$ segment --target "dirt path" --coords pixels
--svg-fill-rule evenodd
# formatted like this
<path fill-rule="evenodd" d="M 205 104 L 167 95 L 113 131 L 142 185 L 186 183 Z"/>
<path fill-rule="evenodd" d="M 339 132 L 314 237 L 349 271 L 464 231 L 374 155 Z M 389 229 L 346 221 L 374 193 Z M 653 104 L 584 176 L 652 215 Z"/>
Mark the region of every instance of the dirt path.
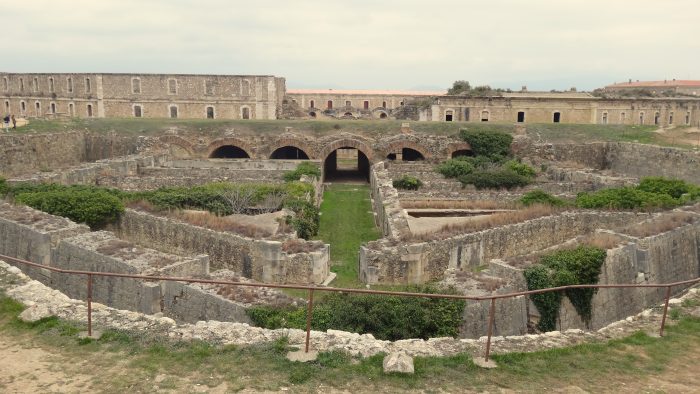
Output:
<path fill-rule="evenodd" d="M 36 393 L 43 392 L 64 393 L 85 391 L 91 379 L 89 375 L 69 375 L 55 367 L 68 361 L 63 357 L 40 348 L 32 347 L 23 347 L 27 344 L 13 343 L 12 339 L 0 334 L 0 358 L 2 365 L 2 372 L 0 376 L 0 390 L 6 393 Z"/>

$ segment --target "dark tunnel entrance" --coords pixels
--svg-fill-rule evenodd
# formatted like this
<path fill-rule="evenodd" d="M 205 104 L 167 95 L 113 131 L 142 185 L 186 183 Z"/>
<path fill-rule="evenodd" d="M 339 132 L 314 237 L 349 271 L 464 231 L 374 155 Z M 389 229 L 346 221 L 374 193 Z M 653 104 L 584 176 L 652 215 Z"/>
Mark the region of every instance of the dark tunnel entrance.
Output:
<path fill-rule="evenodd" d="M 370 163 L 368 157 L 361 151 L 357 149 L 348 147 L 344 147 L 331 152 L 324 161 L 324 182 L 369 182 L 369 177 Z"/>
<path fill-rule="evenodd" d="M 210 158 L 231 158 L 235 159 L 250 158 L 249 154 L 241 148 L 233 145 L 225 145 L 220 147 L 215 150 L 210 154 Z"/>
<path fill-rule="evenodd" d="M 270 159 L 296 160 L 308 160 L 309 156 L 303 150 L 293 146 L 285 146 L 279 148 L 272 152 Z"/>

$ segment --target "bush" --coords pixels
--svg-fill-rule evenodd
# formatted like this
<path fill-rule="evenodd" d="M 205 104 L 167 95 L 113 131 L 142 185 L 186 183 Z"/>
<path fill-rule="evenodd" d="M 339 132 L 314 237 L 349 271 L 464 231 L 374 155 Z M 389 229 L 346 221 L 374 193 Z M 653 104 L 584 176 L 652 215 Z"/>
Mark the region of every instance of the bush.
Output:
<path fill-rule="evenodd" d="M 290 200 L 285 203 L 285 207 L 293 211 L 296 215 L 292 216 L 288 216 L 286 220 L 288 224 L 292 225 L 297 233 L 297 236 L 307 240 L 318 234 L 319 222 L 319 209 L 312 203 L 305 200 Z"/>
<path fill-rule="evenodd" d="M 543 205 L 556 206 L 562 206 L 567 203 L 563 200 L 553 196 L 541 190 L 534 190 L 525 194 L 521 197 L 520 202 L 525 206 L 529 206 L 537 204 Z"/>
<path fill-rule="evenodd" d="M 520 175 L 525 177 L 534 179 L 536 177 L 536 173 L 535 169 L 526 164 L 520 162 L 516 160 L 509 160 L 504 164 L 504 168 L 505 168 Z"/>
<path fill-rule="evenodd" d="M 23 193 L 15 196 L 15 201 L 32 207 L 50 214 L 66 217 L 76 222 L 87 224 L 91 227 L 99 227 L 116 221 L 124 210 L 122 200 L 103 190 L 96 189 L 92 190 L 76 190 L 68 188 L 64 190 L 59 190 L 30 193 Z"/>
<path fill-rule="evenodd" d="M 285 181 L 289 182 L 294 181 L 298 181 L 304 175 L 320 178 L 321 174 L 320 168 L 314 164 L 310 162 L 303 162 L 298 164 L 296 170 L 292 171 L 285 172 L 283 176 Z"/>
<path fill-rule="evenodd" d="M 474 185 L 477 189 L 492 188 L 497 189 L 502 188 L 509 189 L 526 186 L 531 182 L 531 179 L 516 173 L 510 170 L 498 169 L 469 174 L 459 177 L 460 182 L 465 185 L 470 184 Z"/>
<path fill-rule="evenodd" d="M 463 129 L 460 132 L 460 137 L 470 145 L 475 155 L 480 156 L 501 156 L 505 157 L 510 156 L 511 152 L 511 148 L 510 148 L 513 138 L 510 134 L 484 131 L 474 131 Z"/>
<path fill-rule="evenodd" d="M 395 340 L 413 338 L 426 338 L 458 335 L 465 304 L 464 300 L 435 299 L 412 297 L 366 295 L 362 294 L 347 294 L 333 293 L 314 306 L 312 329 L 323 331 L 333 329 L 362 333 L 370 333 L 382 340 Z M 248 314 L 256 325 L 267 328 L 295 328 L 304 329 L 306 322 L 306 308 L 288 309 L 276 309 L 269 307 L 256 307 L 248 309 Z M 407 291 L 435 293 L 436 289 L 430 286 L 413 287 Z"/>
<path fill-rule="evenodd" d="M 460 159 L 451 159 L 442 163 L 436 168 L 437 172 L 438 172 L 447 178 L 457 178 L 461 176 L 471 174 L 475 169 L 474 165 L 470 162 L 466 160 Z"/>
<path fill-rule="evenodd" d="M 633 209 L 671 208 L 680 205 L 680 201 L 675 199 L 667 194 L 659 194 L 640 190 L 634 187 L 622 187 L 624 188 L 606 189 L 591 193 L 579 193 L 576 198 L 576 206 L 583 208 Z"/>
<path fill-rule="evenodd" d="M 422 182 L 418 179 L 412 176 L 405 175 L 397 179 L 393 180 L 393 186 L 398 189 L 414 190 L 418 190 L 422 186 Z"/>
<path fill-rule="evenodd" d="M 658 194 L 665 194 L 677 199 L 678 199 L 685 194 L 691 192 L 693 186 L 688 184 L 684 181 L 676 179 L 668 179 L 661 177 L 647 177 L 641 179 L 641 181 L 637 188 L 638 189 L 646 192 Z"/>
<path fill-rule="evenodd" d="M 604 262 L 606 258 L 606 250 L 589 246 L 580 246 L 575 249 L 558 251 L 551 254 L 542 256 L 538 264 L 528 268 L 523 272 L 527 282 L 528 290 L 535 290 L 561 286 L 597 283 Z M 561 296 L 558 292 L 550 292 L 530 296 L 541 315 L 538 328 L 543 331 L 550 331 L 556 329 L 556 320 L 560 306 Z M 574 306 L 577 312 L 584 322 L 589 323 L 592 311 L 591 306 L 592 298 L 595 293 L 596 289 L 568 289 L 565 293 Z"/>

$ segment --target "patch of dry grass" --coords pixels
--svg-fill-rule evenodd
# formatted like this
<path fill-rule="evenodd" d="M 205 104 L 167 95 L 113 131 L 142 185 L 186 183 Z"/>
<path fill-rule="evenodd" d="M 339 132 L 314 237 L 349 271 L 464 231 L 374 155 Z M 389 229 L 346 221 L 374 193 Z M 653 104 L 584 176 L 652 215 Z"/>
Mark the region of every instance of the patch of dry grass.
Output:
<path fill-rule="evenodd" d="M 210 229 L 217 231 L 228 232 L 237 234 L 253 238 L 263 238 L 271 236 L 273 233 L 255 226 L 236 223 L 233 219 L 225 217 L 217 216 L 208 212 L 174 211 L 167 216 L 193 225 Z"/>
<path fill-rule="evenodd" d="M 496 227 L 524 222 L 525 221 L 547 216 L 564 211 L 564 209 L 560 208 L 543 205 L 535 205 L 518 210 L 493 214 L 485 217 L 475 218 L 469 222 L 457 224 L 449 224 L 444 226 L 436 232 L 423 234 L 412 234 L 404 237 L 403 241 L 428 241 L 448 238 L 456 235 L 476 232 Z"/>
<path fill-rule="evenodd" d="M 624 237 L 614 234 L 606 233 L 596 233 L 585 236 L 581 238 L 577 245 L 587 245 L 596 247 L 602 249 L 606 250 L 615 248 L 625 241 Z"/>
<path fill-rule="evenodd" d="M 517 202 L 508 202 L 489 200 L 402 200 L 401 203 L 402 208 L 407 209 L 515 209 L 519 206 Z"/>
<path fill-rule="evenodd" d="M 317 250 L 322 246 L 322 242 L 314 242 L 308 241 L 301 239 L 289 239 L 283 243 L 282 248 L 284 252 L 292 254 L 297 253 L 306 253 L 311 252 Z"/>
<path fill-rule="evenodd" d="M 109 256 L 115 256 L 124 249 L 130 249 L 134 247 L 132 243 L 124 240 L 118 239 L 112 239 L 97 247 L 96 250 L 98 253 Z"/>
<path fill-rule="evenodd" d="M 646 237 L 659 234 L 696 221 L 698 219 L 697 215 L 690 212 L 684 212 L 676 211 L 674 212 L 666 213 L 644 222 L 628 226 L 621 230 L 622 233 L 637 237 Z"/>

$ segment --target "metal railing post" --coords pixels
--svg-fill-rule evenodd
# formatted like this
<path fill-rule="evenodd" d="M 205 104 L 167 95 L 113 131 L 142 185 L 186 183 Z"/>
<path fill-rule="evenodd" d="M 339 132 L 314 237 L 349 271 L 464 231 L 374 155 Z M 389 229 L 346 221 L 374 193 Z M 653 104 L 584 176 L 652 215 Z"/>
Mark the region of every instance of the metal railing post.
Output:
<path fill-rule="evenodd" d="M 314 290 L 309 288 L 309 296 L 307 312 L 306 330 L 305 349 L 305 353 L 309 353 L 310 334 L 312 318 L 313 308 L 313 300 Z"/>
<path fill-rule="evenodd" d="M 666 289 L 665 301 L 664 310 L 659 333 L 659 336 L 662 337 L 664 333 L 664 328 L 667 316 L 671 291 L 671 286 L 667 286 Z"/>
<path fill-rule="evenodd" d="M 495 298 L 491 298 L 488 327 L 487 340 L 485 354 L 485 361 L 488 362 L 490 354 L 491 340 L 493 332 L 493 328 L 495 317 Z"/>
<path fill-rule="evenodd" d="M 88 318 L 87 316 L 88 324 L 88 337 L 92 337 L 92 310 L 91 306 L 92 300 L 92 274 L 88 274 L 87 277 L 87 302 Z"/>

